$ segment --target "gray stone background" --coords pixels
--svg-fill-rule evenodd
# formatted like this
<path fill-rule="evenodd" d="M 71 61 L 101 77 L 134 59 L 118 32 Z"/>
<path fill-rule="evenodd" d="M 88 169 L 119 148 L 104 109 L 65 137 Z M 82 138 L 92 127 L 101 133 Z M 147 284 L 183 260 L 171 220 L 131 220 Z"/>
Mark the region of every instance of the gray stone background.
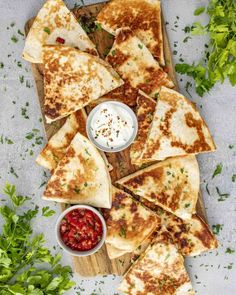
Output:
<path fill-rule="evenodd" d="M 32 196 L 33 203 L 39 205 L 40 208 L 47 205 L 56 210 L 56 214 L 48 219 L 39 215 L 35 222 L 34 227 L 36 232 L 44 231 L 48 247 L 56 245 L 54 230 L 55 221 L 60 211 L 59 205 L 42 201 L 41 197 L 44 187 L 40 187 L 47 178 L 43 169 L 35 164 L 35 159 L 45 143 L 40 111 L 34 81 L 30 69 L 30 65 L 20 58 L 24 43 L 24 38 L 17 31 L 24 32 L 24 24 L 30 17 L 34 16 L 43 4 L 44 0 L 0 0 L 0 62 L 4 62 L 4 68 L 0 69 L 0 136 L 3 136 L 4 142 L 0 144 L 0 188 L 8 181 L 16 185 L 19 193 Z M 232 175 L 236 173 L 236 90 L 226 81 L 223 85 L 219 84 L 201 99 L 192 89 L 190 99 L 195 102 L 211 131 L 217 146 L 217 152 L 198 156 L 201 173 L 201 185 L 210 226 L 218 224 L 223 226 L 218 236 L 219 244 L 219 249 L 207 253 L 194 258 L 186 259 L 186 265 L 189 271 L 196 293 L 202 295 L 236 295 L 236 259 L 235 252 L 231 254 L 225 253 L 228 247 L 236 252 L 236 182 L 232 182 Z M 203 14 L 198 17 L 193 16 L 194 11 L 198 6 L 207 5 L 208 1 L 180 0 L 162 0 L 165 19 L 168 23 L 167 28 L 172 48 L 177 51 L 173 61 L 178 62 L 181 53 L 186 62 L 198 61 L 202 55 L 207 37 L 195 37 L 186 43 L 181 42 L 186 36 L 182 29 L 187 25 L 191 25 L 194 21 L 199 20 L 203 23 L 207 23 L 207 15 Z M 115 276 L 99 277 L 88 279 L 74 275 L 77 285 L 75 290 L 68 292 L 68 294 L 90 294 L 109 295 L 118 294 L 116 290 L 120 278 Z M 27 140 L 25 135 L 33 129 L 39 129 L 38 136 L 42 136 L 42 144 L 32 146 L 36 140 Z M 223 172 L 212 180 L 212 175 L 218 163 L 223 163 Z M 185 90 L 186 78 L 178 76 L 181 92 L 189 97 Z M 216 187 L 223 193 L 228 193 L 229 197 L 223 202 L 219 202 Z M 71 258 L 64 253 L 62 263 L 71 264 Z M 77 1 L 69 0 L 65 2 L 72 8 Z M 12 140 L 14 144 L 7 144 L 5 137 Z M 10 38 L 17 36 L 18 41 L 14 43 Z M 210 196 L 206 191 L 207 182 Z M 97 1 L 84 1 L 88 4 Z M 176 40 L 177 47 L 173 48 Z M 10 172 L 14 170 L 16 175 Z M 46 170 L 46 175 L 50 174 Z"/>

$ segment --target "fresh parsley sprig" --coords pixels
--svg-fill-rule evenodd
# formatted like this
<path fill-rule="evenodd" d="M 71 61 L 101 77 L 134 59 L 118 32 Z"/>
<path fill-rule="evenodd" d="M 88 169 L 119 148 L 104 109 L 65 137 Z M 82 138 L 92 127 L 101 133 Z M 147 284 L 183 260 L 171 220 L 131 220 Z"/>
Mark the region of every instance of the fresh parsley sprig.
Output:
<path fill-rule="evenodd" d="M 210 18 L 208 25 L 204 27 L 198 22 L 194 23 L 191 29 L 192 35 L 196 35 L 208 33 L 210 38 L 210 42 L 206 47 L 205 55 L 202 62 L 196 64 L 194 63 L 191 65 L 184 63 L 176 65 L 176 70 L 178 73 L 185 74 L 193 78 L 195 82 L 196 92 L 202 97 L 206 91 L 207 93 L 219 80 L 222 84 L 227 77 L 234 87 L 236 84 L 236 12 L 236 0 L 211 0 L 208 7 L 207 12 Z M 204 12 L 199 10 L 198 12 Z"/>
<path fill-rule="evenodd" d="M 55 295 L 62 294 L 73 287 L 75 283 L 70 278 L 71 268 L 67 266 L 62 267 L 59 263 L 61 255 L 52 255 L 49 249 L 44 246 L 44 239 L 43 234 L 39 234 L 33 235 L 33 230 L 30 222 L 35 218 L 38 213 L 38 207 L 22 212 L 21 206 L 30 198 L 26 196 L 20 196 L 16 194 L 16 189 L 14 185 L 7 184 L 3 191 L 5 195 L 9 198 L 10 206 L 5 205 L 0 207 L 0 212 L 5 222 L 2 228 L 2 232 L 0 235 L 0 295 L 10 295 L 14 294 L 21 295 Z M 44 266 L 47 262 L 47 267 Z M 46 210 L 47 213 L 51 211 Z"/>

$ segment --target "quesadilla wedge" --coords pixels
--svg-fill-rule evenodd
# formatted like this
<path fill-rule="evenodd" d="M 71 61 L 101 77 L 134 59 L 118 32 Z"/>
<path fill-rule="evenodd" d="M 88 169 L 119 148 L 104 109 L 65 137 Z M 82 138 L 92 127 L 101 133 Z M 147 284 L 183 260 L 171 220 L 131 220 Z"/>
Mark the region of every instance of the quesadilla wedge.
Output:
<path fill-rule="evenodd" d="M 169 157 L 180 156 L 190 154 L 196 154 L 215 150 L 215 145 L 208 128 L 201 116 L 195 107 L 187 98 L 175 91 L 162 86 L 161 91 L 160 91 L 152 124 L 142 157 L 144 160 L 155 161 L 159 161 Z"/>
<path fill-rule="evenodd" d="M 106 243 L 108 246 L 107 248 L 109 257 L 112 259 L 122 255 L 125 253 L 131 252 L 141 245 L 141 244 L 147 237 L 151 235 L 156 228 L 160 219 L 156 215 L 148 209 L 144 207 L 140 203 L 135 200 L 128 194 L 123 191 L 116 188 L 112 186 L 112 206 L 110 210 L 106 209 L 101 210 L 106 221 L 107 228 L 107 232 Z"/>
<path fill-rule="evenodd" d="M 117 181 L 117 183 L 139 197 L 142 197 L 183 219 L 189 219 L 196 210 L 196 204 L 198 197 L 200 180 L 199 177 L 199 169 L 197 161 L 194 156 L 188 156 L 186 157 L 178 157 L 169 159 L 150 166 L 134 173 Z"/>
<path fill-rule="evenodd" d="M 164 58 L 163 43 L 162 30 L 161 9 L 160 0 L 113 0 L 108 3 L 100 12 L 97 17 L 97 21 L 103 28 L 105 30 L 114 35 L 118 34 L 117 33 L 117 29 L 125 27 L 129 27 L 134 33 L 147 47 L 151 52 L 155 58 L 159 61 L 161 65 L 165 64 Z"/>
<path fill-rule="evenodd" d="M 118 30 L 116 38 L 112 48 L 106 58 L 106 59 L 112 66 L 120 75 L 125 82 L 127 81 L 132 87 L 137 88 L 141 90 L 152 97 L 156 97 L 159 91 L 161 86 L 165 86 L 170 88 L 175 87 L 173 83 L 166 73 L 160 66 L 158 62 L 154 58 L 151 53 L 143 43 L 134 34 L 131 30 L 127 28 L 122 29 Z"/>
<path fill-rule="evenodd" d="M 46 119 L 48 123 L 59 119 L 66 116 L 75 111 L 83 107 L 119 86 L 123 85 L 123 82 L 115 71 L 109 65 L 99 58 L 76 49 L 65 46 L 55 45 L 46 45 L 43 50 L 44 72 L 44 80 L 45 102 L 44 101 Z"/>
<path fill-rule="evenodd" d="M 59 162 L 64 156 L 68 147 L 75 135 L 79 132 L 86 137 L 86 120 L 87 116 L 85 110 L 81 109 L 70 115 L 67 119 L 63 126 L 59 129 L 57 133 L 52 136 L 44 148 L 36 159 L 36 163 L 43 167 L 47 169 L 52 170 L 56 168 Z"/>
<path fill-rule="evenodd" d="M 66 203 L 78 204 L 82 203 L 82 204 L 86 203 L 96 207 L 111 208 L 111 183 L 109 174 L 105 162 L 96 148 L 92 145 L 88 139 L 79 133 L 77 133 L 73 139 L 65 155 L 58 164 L 47 185 L 42 199 Z"/>
<path fill-rule="evenodd" d="M 180 253 L 184 256 L 195 256 L 201 254 L 201 253 L 218 247 L 218 243 L 214 235 L 205 221 L 197 214 L 192 215 L 191 219 L 184 220 L 164 210 L 160 207 L 150 202 L 141 197 L 140 202 L 157 214 L 160 219 L 161 217 L 161 224 L 167 229 Z"/>
<path fill-rule="evenodd" d="M 184 259 L 179 253 L 167 231 L 164 229 L 159 231 L 157 236 L 142 255 L 137 259 L 125 275 L 118 289 L 125 295 L 195 295 L 188 275 L 184 265 Z"/>
<path fill-rule="evenodd" d="M 141 159 L 146 140 L 147 140 L 149 130 L 152 123 L 152 120 L 154 115 L 156 104 L 156 102 L 151 98 L 144 93 L 140 91 L 137 98 L 137 107 L 136 112 L 138 123 L 138 133 L 136 138 L 130 148 L 130 153 L 131 163 L 134 164 L 138 165 L 143 163 L 142 159 Z"/>
<path fill-rule="evenodd" d="M 97 51 L 95 46 L 89 38 L 73 14 L 66 6 L 62 0 L 48 0 L 41 9 L 38 14 L 34 21 L 32 26 L 27 36 L 23 53 L 22 57 L 28 61 L 35 63 L 42 63 L 43 61 L 42 54 L 43 46 L 49 44 L 62 44 L 67 46 L 79 48 L 80 50 L 88 52 L 92 54 L 97 55 Z"/>

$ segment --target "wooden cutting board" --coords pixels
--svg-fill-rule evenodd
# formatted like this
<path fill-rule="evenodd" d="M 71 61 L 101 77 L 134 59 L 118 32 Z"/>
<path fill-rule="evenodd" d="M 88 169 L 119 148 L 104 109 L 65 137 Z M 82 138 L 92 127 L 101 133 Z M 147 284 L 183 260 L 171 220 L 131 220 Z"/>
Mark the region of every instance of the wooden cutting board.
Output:
<path fill-rule="evenodd" d="M 103 274 L 114 274 L 123 275 L 129 267 L 131 263 L 132 256 L 131 254 L 127 254 L 117 259 L 111 260 L 108 257 L 105 245 L 96 253 L 88 257 L 73 257 L 74 271 L 83 276 L 93 276 Z M 57 121 L 51 124 L 47 124 L 44 117 L 43 104 L 44 100 L 43 77 L 42 65 L 38 64 L 32 64 L 32 70 L 36 85 L 45 129 L 45 133 L 48 141 L 54 133 L 55 134 L 65 121 L 65 119 Z M 110 162 L 113 167 L 111 174 L 112 181 L 114 182 L 119 179 L 136 171 L 135 167 L 130 163 L 129 150 L 122 151 L 124 152 L 107 154 L 108 161 Z M 90 34 L 90 37 L 97 46 L 99 54 L 103 58 L 105 53 L 109 50 L 113 42 L 110 35 L 104 31 L 96 31 Z M 165 23 L 163 19 L 164 50 L 166 65 L 169 70 L 169 75 L 175 83 L 175 89 L 178 90 L 178 86 L 175 74 L 174 67 L 172 60 L 172 56 L 167 34 L 165 28 Z M 100 10 L 104 7 L 105 4 L 96 4 L 88 6 L 74 9 L 73 12 L 77 18 L 83 16 L 83 20 L 88 20 L 95 19 Z M 197 208 L 197 213 L 206 221 L 206 215 L 202 197 L 200 193 Z M 34 18 L 28 21 L 25 26 L 25 31 L 27 35 L 34 20 Z M 62 209 L 64 209 L 65 205 L 62 205 Z"/>

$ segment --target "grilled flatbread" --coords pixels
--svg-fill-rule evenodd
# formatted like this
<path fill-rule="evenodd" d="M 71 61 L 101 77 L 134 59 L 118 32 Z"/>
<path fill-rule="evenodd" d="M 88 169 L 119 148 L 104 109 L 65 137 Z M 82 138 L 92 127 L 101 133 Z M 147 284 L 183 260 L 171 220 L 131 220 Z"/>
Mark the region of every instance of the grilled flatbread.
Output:
<path fill-rule="evenodd" d="M 206 124 L 193 104 L 182 95 L 175 91 L 162 86 L 161 91 L 160 91 L 152 124 L 142 157 L 144 160 L 153 161 L 157 160 L 157 161 L 165 159 L 165 158 L 190 154 L 196 154 L 215 150 L 215 145 Z"/>
<path fill-rule="evenodd" d="M 161 218 L 161 224 L 166 227 L 172 238 L 174 243 L 178 249 L 180 253 L 184 256 L 194 256 L 198 255 L 207 250 L 214 249 L 218 247 L 217 241 L 214 235 L 211 231 L 209 227 L 205 222 L 199 215 L 195 214 L 188 220 L 183 220 L 172 214 L 166 211 L 141 197 L 140 202 L 153 211 Z"/>
<path fill-rule="evenodd" d="M 96 207 L 111 208 L 111 190 L 110 177 L 105 163 L 97 149 L 92 145 L 88 139 L 79 133 L 77 133 L 67 150 L 65 155 L 59 163 L 49 181 L 44 192 L 43 199 L 48 200 L 66 203 L 78 204 L 82 203 L 82 204 L 86 203 Z"/>
<path fill-rule="evenodd" d="M 114 187 L 112 189 L 112 207 L 110 210 L 106 209 L 103 209 L 103 215 L 106 221 L 107 227 L 107 231 L 106 244 L 108 244 L 108 254 L 111 259 L 115 258 L 124 254 L 124 252 L 131 252 L 141 245 L 141 244 L 147 237 L 151 235 L 156 228 L 160 219 L 156 215 L 148 209 L 144 207 L 138 202 L 133 199 L 130 195 Z"/>
<path fill-rule="evenodd" d="M 60 128 L 58 132 L 52 136 L 46 145 L 37 158 L 36 161 L 39 165 L 47 169 L 51 170 L 55 169 L 59 162 L 64 156 L 68 147 L 75 135 L 79 132 L 86 137 L 86 118 L 87 116 L 84 109 L 81 109 L 70 115 L 67 119 L 64 125 Z"/>
<path fill-rule="evenodd" d="M 125 27 L 129 27 L 147 47 L 151 52 L 155 58 L 159 61 L 161 65 L 165 64 L 164 58 L 163 45 L 162 29 L 161 18 L 161 8 L 159 0 L 113 0 L 108 3 L 100 12 L 97 17 L 97 21 L 105 30 L 114 35 L 117 33 L 117 29 Z"/>
<path fill-rule="evenodd" d="M 57 45 L 48 45 L 44 47 L 43 55 L 45 76 L 44 74 L 45 106 L 45 115 L 48 123 L 59 119 L 66 116 L 75 111 L 85 106 L 94 100 L 109 92 L 117 87 L 121 86 L 123 82 L 115 71 L 106 63 L 97 57 L 73 48 Z"/>
<path fill-rule="evenodd" d="M 66 6 L 62 0 L 48 0 L 41 9 L 36 17 L 32 26 L 27 36 L 23 53 L 23 58 L 33 63 L 43 63 L 42 55 L 43 45 L 52 44 L 63 44 L 67 46 L 79 48 L 80 50 L 88 52 L 92 54 L 97 55 L 97 51 L 95 46 L 89 38 L 86 33 L 80 25 L 73 14 Z"/>
<path fill-rule="evenodd" d="M 137 108 L 136 112 L 138 123 L 138 133 L 136 138 L 130 148 L 130 153 L 131 163 L 134 164 L 138 165 L 143 163 L 142 158 L 143 148 L 144 150 L 146 140 L 147 140 L 149 130 L 152 123 L 152 120 L 154 115 L 156 104 L 156 102 L 151 98 L 144 93 L 140 91 L 138 95 L 137 102 Z"/>
<path fill-rule="evenodd" d="M 179 253 L 167 231 L 163 229 L 158 234 L 156 238 L 152 243 L 134 264 L 133 264 L 124 277 L 118 289 L 124 294 L 129 295 L 195 295 L 188 275 L 185 269 L 183 257 Z"/>
<path fill-rule="evenodd" d="M 120 75 L 125 82 L 127 81 L 132 87 L 137 88 L 141 90 L 152 97 L 156 97 L 159 91 L 161 86 L 164 86 L 172 88 L 174 85 L 170 79 L 165 71 L 163 70 L 147 48 L 134 34 L 130 29 L 124 28 L 118 31 L 115 41 L 106 59 L 112 66 Z"/>
<path fill-rule="evenodd" d="M 194 156 L 188 156 L 186 157 L 178 157 L 169 159 L 147 167 L 117 181 L 117 183 L 131 192 L 136 195 L 144 198 L 156 205 L 157 205 L 183 219 L 189 219 L 196 210 L 196 206 L 199 190 L 199 169 L 197 161 Z"/>

